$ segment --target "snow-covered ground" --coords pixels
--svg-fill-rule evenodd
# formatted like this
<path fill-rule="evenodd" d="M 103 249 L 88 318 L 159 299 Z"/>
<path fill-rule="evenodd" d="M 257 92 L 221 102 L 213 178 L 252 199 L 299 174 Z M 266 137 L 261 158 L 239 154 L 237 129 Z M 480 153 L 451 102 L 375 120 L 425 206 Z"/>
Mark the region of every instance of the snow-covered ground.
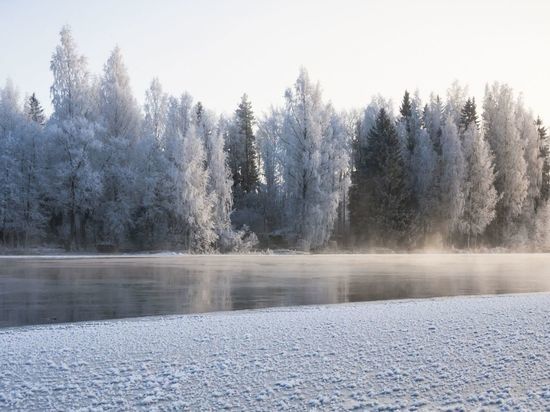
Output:
<path fill-rule="evenodd" d="M 0 330 L 0 410 L 97 409 L 190 410 L 247 409 L 259 410 L 302 409 L 340 410 L 344 409 L 395 410 L 476 408 L 540 410 L 550 407 L 550 293 L 493 297 L 468 297 L 337 305 L 133 319 L 6 329 Z"/>

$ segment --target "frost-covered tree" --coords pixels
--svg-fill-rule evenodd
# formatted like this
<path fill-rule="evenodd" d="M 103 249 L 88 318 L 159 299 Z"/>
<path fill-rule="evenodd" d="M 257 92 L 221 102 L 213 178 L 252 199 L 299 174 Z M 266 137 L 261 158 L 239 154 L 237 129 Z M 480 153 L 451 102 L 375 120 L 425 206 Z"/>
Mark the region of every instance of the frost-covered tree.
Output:
<path fill-rule="evenodd" d="M 225 151 L 225 138 L 227 130 L 227 120 L 218 118 L 212 111 L 206 109 L 199 101 L 195 106 L 193 119 L 195 126 L 196 133 L 202 141 L 206 152 L 206 165 L 208 173 L 208 186 L 207 190 L 214 200 L 214 227 L 218 236 L 230 230 L 231 226 L 230 216 L 233 205 L 231 172 L 227 160 L 227 155 Z"/>
<path fill-rule="evenodd" d="M 338 114 L 329 106 L 330 116 L 330 125 L 327 131 L 327 140 L 326 147 L 322 152 L 323 158 L 320 164 L 324 165 L 321 171 L 321 190 L 326 193 L 329 193 L 327 206 L 330 213 L 324 213 L 322 218 L 326 219 L 321 222 L 322 227 L 327 228 L 327 237 L 332 235 L 335 230 L 338 235 L 338 229 L 345 230 L 346 220 L 346 213 L 349 188 L 351 182 L 350 177 L 351 160 L 350 151 L 352 135 L 353 131 L 345 123 L 345 118 L 346 114 Z M 344 230 L 340 235 L 346 234 Z"/>
<path fill-rule="evenodd" d="M 196 133 L 195 125 L 191 124 L 188 128 L 183 141 L 181 158 L 183 167 L 176 190 L 176 210 L 181 219 L 180 240 L 185 249 L 197 252 L 204 252 L 212 249 L 217 239 L 214 224 L 214 197 L 207 191 L 209 178 L 206 168 L 206 154 L 203 141 Z"/>
<path fill-rule="evenodd" d="M 441 136 L 441 148 L 442 152 L 441 159 L 444 166 L 439 185 L 440 191 L 440 198 L 439 211 L 441 232 L 444 239 L 449 240 L 454 231 L 458 229 L 459 220 L 463 213 L 464 209 L 464 190 L 465 162 L 457 126 L 451 114 L 447 114 Z"/>
<path fill-rule="evenodd" d="M 101 206 L 98 211 L 99 240 L 112 244 L 119 244 L 127 239 L 127 233 L 133 222 L 132 214 L 135 208 L 135 200 L 134 195 L 136 187 L 134 167 L 131 162 L 133 159 L 132 155 L 141 130 L 141 116 L 139 108 L 131 90 L 128 73 L 123 61 L 121 50 L 117 46 L 112 52 L 105 66 L 99 85 L 99 106 L 100 120 L 102 127 L 100 134 L 103 143 L 99 161 L 102 183 Z"/>
<path fill-rule="evenodd" d="M 234 234 L 232 230 L 230 217 L 233 208 L 232 185 L 231 173 L 227 163 L 227 156 L 224 150 L 225 142 L 224 138 L 227 127 L 224 119 L 221 119 L 217 129 L 207 135 L 207 163 L 209 180 L 208 181 L 208 190 L 214 202 L 213 217 L 214 228 L 218 236 L 219 245 L 222 249 L 227 250 L 231 249 Z"/>
<path fill-rule="evenodd" d="M 102 143 L 96 137 L 98 128 L 96 108 L 93 100 L 94 96 L 85 58 L 78 53 L 75 42 L 69 29 L 66 25 L 60 32 L 60 43 L 53 54 L 50 66 L 54 79 L 51 89 L 52 102 L 54 111 L 48 124 L 51 162 L 53 175 L 52 180 L 55 184 L 51 191 L 56 209 L 64 218 L 61 235 L 67 248 L 72 249 L 84 246 L 88 238 L 86 230 L 92 219 L 93 213 L 97 205 L 101 188 L 101 180 L 95 162 Z"/>
<path fill-rule="evenodd" d="M 523 107 L 523 103 L 519 100 L 516 107 L 516 123 L 523 148 L 523 152 L 526 165 L 526 175 L 528 183 L 527 195 L 523 203 L 521 215 L 521 224 L 529 237 L 522 240 L 528 242 L 534 239 L 537 208 L 539 203 L 542 183 L 543 160 L 540 155 L 540 146 L 539 133 L 534 116 Z"/>
<path fill-rule="evenodd" d="M 439 205 L 439 182 L 438 178 L 439 158 L 435 150 L 431 139 L 426 129 L 420 129 L 416 134 L 413 152 L 411 154 L 409 170 L 411 174 L 412 182 L 411 186 L 414 193 L 416 210 L 415 215 L 416 236 L 418 241 L 422 241 L 427 237 L 434 234 L 436 227 L 435 223 L 437 218 L 436 212 Z"/>
<path fill-rule="evenodd" d="M 263 232 L 267 234 L 279 227 L 281 222 L 283 169 L 282 160 L 284 147 L 281 140 L 284 119 L 282 111 L 277 109 L 271 108 L 269 112 L 259 121 L 257 134 L 261 173 L 264 181 L 260 189 L 260 197 L 261 211 L 263 215 Z"/>
<path fill-rule="evenodd" d="M 181 157 L 183 140 L 187 133 L 187 131 L 191 126 L 193 119 L 193 101 L 192 96 L 188 93 L 184 93 L 178 98 L 174 97 L 170 97 L 168 101 L 168 105 L 166 117 L 166 125 L 164 133 L 164 137 L 165 155 L 172 161 L 176 163 L 181 163 Z"/>
<path fill-rule="evenodd" d="M 430 98 L 430 103 L 425 106 L 423 113 L 423 119 L 425 127 L 428 132 L 433 144 L 435 152 L 439 155 L 441 154 L 441 142 L 440 142 L 443 124 L 443 104 L 439 96 L 435 96 L 432 94 Z"/>
<path fill-rule="evenodd" d="M 140 189 L 138 193 L 136 202 L 138 206 L 134 213 L 134 225 L 133 236 L 141 247 L 163 247 L 167 242 L 166 236 L 169 231 L 168 211 L 170 206 L 170 183 L 166 176 L 168 168 L 166 157 L 163 152 L 165 147 L 165 131 L 167 123 L 168 103 L 168 97 L 164 92 L 158 79 L 154 79 L 146 92 L 144 108 L 145 115 L 143 124 L 142 135 L 137 145 L 136 166 L 136 175 L 137 185 Z"/>
<path fill-rule="evenodd" d="M 282 139 L 285 159 L 284 166 L 285 195 L 287 204 L 286 217 L 288 227 L 296 237 L 299 244 L 303 249 L 316 248 L 325 245 L 331 235 L 337 212 L 338 188 L 326 182 L 333 182 L 333 175 L 338 167 L 333 165 L 332 161 L 339 162 L 340 156 L 330 156 L 326 153 L 333 148 L 333 140 L 339 140 L 340 131 L 336 130 L 333 121 L 333 109 L 322 101 L 320 86 L 311 82 L 306 70 L 302 69 L 294 87 L 286 91 Z"/>
<path fill-rule="evenodd" d="M 18 223 L 18 230 L 20 234 L 19 242 L 27 246 L 31 242 L 38 242 L 44 239 L 47 227 L 46 194 L 50 183 L 45 172 L 46 167 L 44 153 L 45 140 L 44 131 L 45 116 L 40 103 L 34 93 L 25 101 L 25 118 L 18 115 L 18 136 L 14 153 L 10 154 L 17 160 L 19 182 L 18 207 L 21 219 Z"/>
<path fill-rule="evenodd" d="M 182 231 L 185 226 L 182 215 L 177 193 L 183 188 L 184 182 L 183 175 L 185 167 L 183 156 L 184 154 L 183 145 L 192 121 L 192 97 L 185 92 L 180 98 L 170 97 L 168 100 L 168 106 L 166 118 L 166 124 L 164 128 L 164 135 L 162 139 L 164 146 L 161 152 L 156 152 L 163 170 L 159 170 L 159 175 L 161 182 L 157 187 L 157 192 L 163 193 L 162 198 L 164 205 L 165 214 L 163 216 L 167 223 L 167 232 L 165 236 L 168 241 L 177 244 L 182 244 L 181 239 Z"/>
<path fill-rule="evenodd" d="M 457 127 L 461 126 L 460 125 L 460 121 L 462 116 L 462 112 L 467 102 L 468 91 L 468 87 L 461 85 L 456 79 L 447 91 L 447 97 L 446 104 L 444 109 L 444 113 L 445 117 L 450 116 Z"/>
<path fill-rule="evenodd" d="M 509 86 L 496 83 L 486 87 L 482 116 L 485 135 L 495 156 L 495 164 L 496 174 L 495 185 L 499 198 L 496 208 L 496 217 L 491 225 L 492 238 L 495 243 L 509 243 L 510 237 L 514 232 L 516 218 L 521 214 L 524 202 L 528 193 L 529 183 L 527 175 L 527 167 L 524 156 L 524 149 L 516 122 L 516 104 L 512 90 Z"/>
<path fill-rule="evenodd" d="M 99 76 L 90 74 L 84 57 L 79 53 L 69 27 L 64 27 L 50 63 L 53 76 L 51 91 L 53 114 L 47 119 L 35 93 L 21 102 L 11 82 L 0 88 L 0 242 L 12 246 L 55 241 L 71 249 L 104 245 L 143 249 L 174 248 L 200 252 L 213 250 L 240 251 L 252 247 L 257 239 L 247 226 L 260 233 L 266 247 L 289 245 L 313 250 L 346 238 L 350 228 L 356 241 L 393 247 L 418 246 L 443 237 L 449 245 L 472 245 L 480 240 L 497 245 L 517 245 L 545 250 L 550 246 L 550 152 L 546 130 L 506 85 L 487 86 L 480 125 L 474 98 L 467 98 L 467 89 L 454 82 L 445 101 L 433 95 L 424 107 L 417 93 L 406 93 L 394 117 L 392 103 L 378 95 L 362 112 L 337 113 L 331 105 L 323 101 L 319 85 L 312 83 L 303 69 L 293 87 L 286 92 L 284 107 L 271 110 L 257 121 L 245 94 L 231 119 L 220 117 L 186 94 L 174 98 L 165 93 L 156 78 L 146 92 L 143 113 L 133 96 L 120 50 L 115 47 Z"/>
<path fill-rule="evenodd" d="M 166 119 L 168 111 L 168 95 L 163 91 L 162 86 L 158 78 L 154 78 L 150 86 L 146 92 L 144 110 L 145 108 L 145 133 L 154 138 L 161 149 L 164 145 L 163 138 L 166 125 Z"/>
<path fill-rule="evenodd" d="M 533 237 L 532 244 L 533 248 L 540 251 L 547 252 L 550 250 L 550 205 L 547 201 L 539 206 L 536 217 L 534 239 Z"/>
<path fill-rule="evenodd" d="M 19 152 L 19 146 L 21 127 L 24 117 L 19 106 L 18 93 L 10 79 L 8 80 L 4 88 L 0 89 L 0 232 L 3 243 L 17 244 L 17 237 L 21 222 L 19 198 L 21 195 L 20 190 L 21 178 L 17 156 Z"/>
<path fill-rule="evenodd" d="M 495 177 L 493 159 L 489 146 L 476 125 L 475 121 L 470 121 L 463 135 L 463 148 L 465 164 L 464 193 L 464 209 L 458 225 L 458 230 L 466 236 L 467 247 L 477 244 L 477 238 L 484 233 L 487 227 L 495 217 L 495 209 L 498 198 L 494 185 Z"/>

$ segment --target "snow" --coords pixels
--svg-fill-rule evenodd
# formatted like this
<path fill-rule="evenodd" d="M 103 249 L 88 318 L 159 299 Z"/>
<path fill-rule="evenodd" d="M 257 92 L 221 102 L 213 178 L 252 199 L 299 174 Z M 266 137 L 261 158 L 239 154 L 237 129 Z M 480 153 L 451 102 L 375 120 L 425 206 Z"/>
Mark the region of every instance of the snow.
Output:
<path fill-rule="evenodd" d="M 331 410 L 354 409 L 384 410 L 449 409 L 506 409 L 540 410 L 550 407 L 550 321 L 550 293 L 485 297 L 465 297 L 290 308 L 79 323 L 5 329 L 0 330 L 0 410 L 88 409 L 195 410 L 243 409 L 262 410 Z"/>

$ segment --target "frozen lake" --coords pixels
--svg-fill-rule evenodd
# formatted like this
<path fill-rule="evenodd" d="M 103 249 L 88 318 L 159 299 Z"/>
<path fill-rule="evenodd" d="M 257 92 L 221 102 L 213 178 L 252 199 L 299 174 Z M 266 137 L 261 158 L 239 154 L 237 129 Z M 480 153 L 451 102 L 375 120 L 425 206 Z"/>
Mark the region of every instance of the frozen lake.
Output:
<path fill-rule="evenodd" d="M 515 293 L 550 291 L 550 254 L 498 254 L 488 255 L 458 254 L 446 255 L 442 254 L 390 255 L 369 255 L 179 256 L 97 257 L 62 258 L 0 258 L 0 327 L 169 314 L 193 313 L 286 306 L 464 295 Z"/>

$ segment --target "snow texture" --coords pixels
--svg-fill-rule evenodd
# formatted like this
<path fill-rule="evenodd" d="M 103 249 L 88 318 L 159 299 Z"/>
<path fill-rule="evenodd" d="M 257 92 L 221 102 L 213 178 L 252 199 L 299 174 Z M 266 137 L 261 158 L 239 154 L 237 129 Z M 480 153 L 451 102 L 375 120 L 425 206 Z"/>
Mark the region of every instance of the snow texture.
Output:
<path fill-rule="evenodd" d="M 16 328 L 0 330 L 0 410 L 130 409 L 145 410 L 336 410 L 357 409 L 380 410 L 486 409 L 493 410 L 542 410 L 550 408 L 550 293 L 493 297 L 450 298 L 234 312 Z"/>

